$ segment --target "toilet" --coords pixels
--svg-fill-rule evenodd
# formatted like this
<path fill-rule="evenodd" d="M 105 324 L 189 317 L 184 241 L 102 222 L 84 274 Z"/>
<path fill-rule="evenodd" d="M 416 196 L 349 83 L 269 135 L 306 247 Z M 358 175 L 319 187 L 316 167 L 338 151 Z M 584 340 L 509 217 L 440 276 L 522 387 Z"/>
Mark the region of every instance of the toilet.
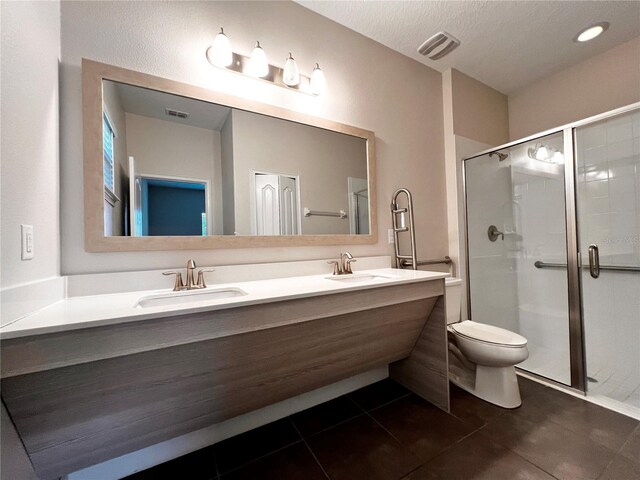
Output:
<path fill-rule="evenodd" d="M 505 329 L 469 320 L 460 321 L 462 280 L 455 278 L 445 278 L 445 292 L 449 346 L 449 380 L 461 388 L 486 401 L 505 408 L 516 408 L 522 404 L 514 365 L 515 366 L 528 358 L 527 339 L 520 335 Z"/>

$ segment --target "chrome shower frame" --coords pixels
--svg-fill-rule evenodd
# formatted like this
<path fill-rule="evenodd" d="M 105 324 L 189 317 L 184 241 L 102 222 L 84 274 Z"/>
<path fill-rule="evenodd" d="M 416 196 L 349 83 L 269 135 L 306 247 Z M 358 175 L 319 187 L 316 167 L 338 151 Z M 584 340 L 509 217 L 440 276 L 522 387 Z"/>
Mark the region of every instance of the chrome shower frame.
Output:
<path fill-rule="evenodd" d="M 498 151 L 532 141 L 553 134 L 562 134 L 563 140 L 565 164 L 564 173 L 566 241 L 567 261 L 569 339 L 570 357 L 570 371 L 571 385 L 567 385 L 525 370 L 528 375 L 541 378 L 566 388 L 585 394 L 587 385 L 586 374 L 586 354 L 585 350 L 581 276 L 581 257 L 577 217 L 577 194 L 576 185 L 577 159 L 575 153 L 576 140 L 575 135 L 576 128 L 630 112 L 640 108 L 640 102 L 551 129 L 483 151 L 462 159 L 462 184 L 464 235 L 466 275 L 467 317 L 472 320 L 471 306 L 468 225 L 468 215 L 466 169 L 466 162 L 487 155 L 498 155 L 499 161 L 503 161 L 502 155 Z"/>

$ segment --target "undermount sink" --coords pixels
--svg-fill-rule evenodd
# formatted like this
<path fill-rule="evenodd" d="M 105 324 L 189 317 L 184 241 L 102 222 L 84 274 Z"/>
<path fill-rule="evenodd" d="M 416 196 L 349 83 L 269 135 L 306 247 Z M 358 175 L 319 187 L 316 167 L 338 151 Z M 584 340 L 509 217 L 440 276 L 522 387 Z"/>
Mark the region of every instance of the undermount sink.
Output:
<path fill-rule="evenodd" d="M 343 275 L 338 275 L 326 277 L 328 279 L 346 283 L 360 283 L 378 280 L 379 279 L 388 279 L 393 277 L 389 276 L 374 274 L 347 274 Z"/>
<path fill-rule="evenodd" d="M 145 308 L 167 306 L 181 305 L 208 302 L 216 300 L 247 295 L 247 293 L 241 289 L 237 288 L 223 288 L 221 289 L 213 289 L 195 290 L 165 293 L 146 296 L 140 298 L 136 305 L 139 308 Z"/>

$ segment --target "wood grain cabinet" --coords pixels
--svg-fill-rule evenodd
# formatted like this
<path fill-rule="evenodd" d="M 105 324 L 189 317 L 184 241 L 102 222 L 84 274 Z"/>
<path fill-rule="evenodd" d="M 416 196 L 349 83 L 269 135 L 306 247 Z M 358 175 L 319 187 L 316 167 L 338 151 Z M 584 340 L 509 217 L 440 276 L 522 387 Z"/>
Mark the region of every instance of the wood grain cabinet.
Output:
<path fill-rule="evenodd" d="M 389 363 L 392 377 L 440 407 L 448 411 L 448 392 L 443 279 L 278 302 L 7 340 L 2 340 L 2 397 L 40 479 L 53 479 L 77 470 L 216 423 Z"/>

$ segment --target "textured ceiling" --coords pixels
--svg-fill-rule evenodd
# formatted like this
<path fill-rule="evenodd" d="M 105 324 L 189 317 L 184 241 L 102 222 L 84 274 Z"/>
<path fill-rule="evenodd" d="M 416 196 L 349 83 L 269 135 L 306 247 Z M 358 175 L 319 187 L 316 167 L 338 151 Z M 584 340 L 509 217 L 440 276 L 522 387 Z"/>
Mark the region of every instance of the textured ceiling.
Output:
<path fill-rule="evenodd" d="M 612 48 L 640 35 L 640 1 L 370 1 L 353 1 L 297 0 L 299 4 L 439 71 L 455 68 L 506 94 L 511 93 L 536 80 Z M 417 48 L 429 37 L 443 29 L 459 39 L 462 43 L 454 52 L 439 60 L 429 60 L 417 53 Z M 609 21 L 610 29 L 593 41 L 580 44 L 573 42 L 573 37 L 583 28 L 599 21 Z"/>

